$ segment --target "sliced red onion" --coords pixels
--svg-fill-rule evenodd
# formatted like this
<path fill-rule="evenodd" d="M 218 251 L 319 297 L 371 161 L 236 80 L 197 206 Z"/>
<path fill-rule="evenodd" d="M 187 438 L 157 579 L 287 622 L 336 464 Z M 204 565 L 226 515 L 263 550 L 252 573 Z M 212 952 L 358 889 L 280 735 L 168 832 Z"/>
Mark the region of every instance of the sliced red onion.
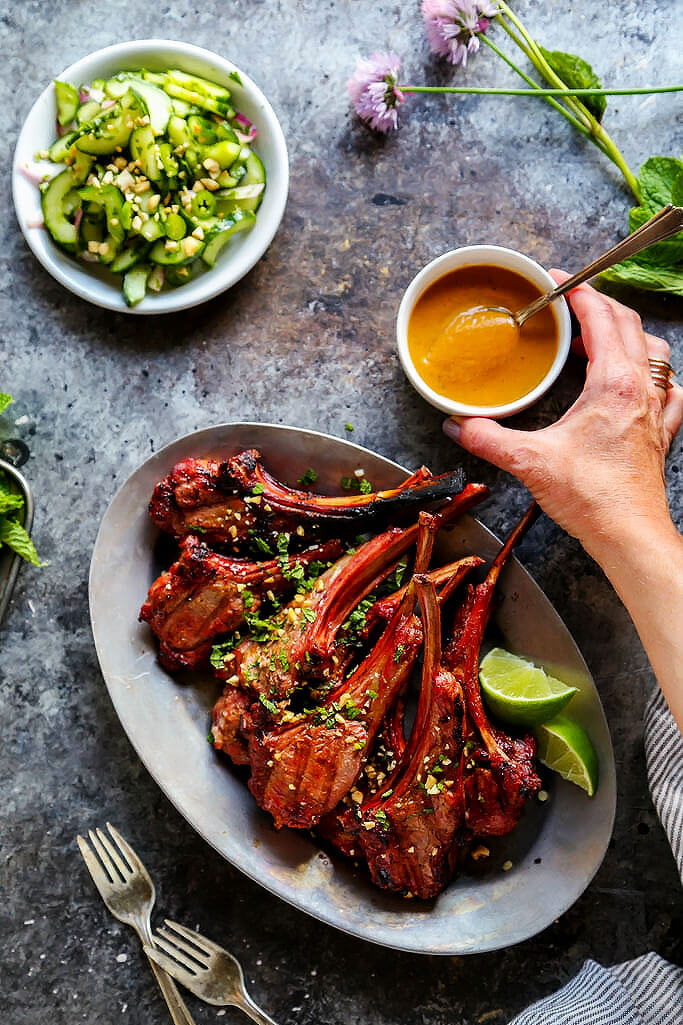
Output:
<path fill-rule="evenodd" d="M 109 109 L 116 106 L 116 101 L 112 99 L 107 99 L 102 102 L 102 109 Z"/>
<path fill-rule="evenodd" d="M 33 170 L 26 166 L 19 163 L 18 168 L 19 172 L 33 185 L 39 185 L 45 176 L 45 170 L 41 168 L 40 170 Z"/>
<path fill-rule="evenodd" d="M 232 120 L 242 125 L 244 128 L 249 129 L 253 127 L 253 123 L 243 114 L 239 112 L 237 112 Z"/>
<path fill-rule="evenodd" d="M 85 262 L 92 263 L 98 263 L 99 259 L 97 255 L 88 251 L 82 251 L 79 255 L 81 260 Z"/>
<path fill-rule="evenodd" d="M 78 233 L 79 228 L 83 215 L 83 211 L 82 207 L 79 207 L 76 212 L 74 219 L 74 227 Z"/>
<path fill-rule="evenodd" d="M 79 103 L 84 104 L 90 97 L 89 90 L 85 87 L 81 86 L 78 93 Z"/>
<path fill-rule="evenodd" d="M 245 134 L 239 131 L 240 130 L 235 130 L 235 133 L 239 142 L 243 145 L 247 145 L 255 139 L 257 134 L 256 129 L 253 129 L 250 134 Z"/>

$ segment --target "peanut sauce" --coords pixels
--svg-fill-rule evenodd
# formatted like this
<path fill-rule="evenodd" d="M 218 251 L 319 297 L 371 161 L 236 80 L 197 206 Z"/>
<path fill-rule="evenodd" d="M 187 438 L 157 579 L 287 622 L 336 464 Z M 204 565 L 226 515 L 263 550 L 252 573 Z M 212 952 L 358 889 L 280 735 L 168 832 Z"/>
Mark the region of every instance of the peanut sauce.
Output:
<path fill-rule="evenodd" d="M 543 293 L 541 289 L 522 275 L 505 268 L 486 265 L 472 265 L 450 271 L 427 287 L 417 300 L 408 324 L 408 347 L 415 368 L 427 385 L 445 398 L 476 406 L 499 406 L 517 400 L 532 391 L 546 376 L 556 356 L 558 343 L 558 323 L 550 307 L 529 319 L 520 330 L 507 316 L 484 308 L 499 305 L 516 312 Z"/>

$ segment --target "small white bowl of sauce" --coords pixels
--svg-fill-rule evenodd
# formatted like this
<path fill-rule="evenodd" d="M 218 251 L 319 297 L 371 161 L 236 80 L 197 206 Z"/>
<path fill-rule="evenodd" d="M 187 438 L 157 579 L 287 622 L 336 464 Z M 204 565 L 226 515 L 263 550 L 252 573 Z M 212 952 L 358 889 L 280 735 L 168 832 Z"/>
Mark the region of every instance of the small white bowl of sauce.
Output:
<path fill-rule="evenodd" d="M 552 385 L 563 368 L 570 350 L 571 330 L 569 310 L 564 298 L 556 300 L 518 329 L 511 320 L 486 308 L 499 305 L 515 312 L 556 285 L 549 273 L 533 260 L 513 250 L 492 245 L 476 245 L 453 250 L 433 260 L 416 275 L 404 293 L 397 316 L 397 339 L 400 362 L 412 385 L 426 401 L 449 415 L 503 418 L 523 410 L 539 399 Z"/>

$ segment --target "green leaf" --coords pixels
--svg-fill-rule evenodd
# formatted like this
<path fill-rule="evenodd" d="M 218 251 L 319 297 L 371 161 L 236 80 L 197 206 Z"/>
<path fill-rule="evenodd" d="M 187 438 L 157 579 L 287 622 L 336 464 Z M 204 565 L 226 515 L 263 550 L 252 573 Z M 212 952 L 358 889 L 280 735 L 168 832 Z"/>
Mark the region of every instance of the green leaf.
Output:
<path fill-rule="evenodd" d="M 672 203 L 677 206 L 683 206 L 683 169 L 675 179 L 672 187 L 671 198 Z"/>
<path fill-rule="evenodd" d="M 544 48 L 540 47 L 543 56 L 552 69 L 562 80 L 567 87 L 577 89 L 601 88 L 601 81 L 587 62 L 579 56 L 559 51 L 549 51 Z M 606 109 L 606 97 L 602 95 L 578 97 L 594 117 L 600 122 Z"/>
<path fill-rule="evenodd" d="M 648 261 L 647 254 L 643 254 L 638 257 L 623 261 L 602 274 L 600 279 L 648 291 L 666 292 L 677 295 L 683 296 L 683 264 L 667 267 Z"/>
<path fill-rule="evenodd" d="M 13 401 L 12 396 L 6 393 L 0 393 L 0 414 L 4 412 Z"/>
<path fill-rule="evenodd" d="M 23 509 L 24 501 L 22 494 L 13 494 L 7 491 L 3 488 L 0 488 L 0 516 L 10 511 Z"/>
<path fill-rule="evenodd" d="M 647 248 L 643 253 L 646 257 L 646 263 L 670 267 L 683 262 L 683 232 L 679 232 L 672 237 Z M 629 231 L 634 232 L 649 220 L 653 214 L 645 206 L 639 206 L 631 209 L 629 213 Z M 635 259 L 641 259 L 640 253 Z"/>
<path fill-rule="evenodd" d="M 0 519 L 0 544 L 5 544 L 28 562 L 40 567 L 47 564 L 40 562 L 36 549 L 28 534 L 21 524 L 11 519 Z"/>
<path fill-rule="evenodd" d="M 641 166 L 638 180 L 642 197 L 641 202 L 652 214 L 673 201 L 674 186 L 678 194 L 683 187 L 683 183 L 679 184 L 679 180 L 683 172 L 683 162 L 673 157 L 659 156 L 652 156 Z"/>

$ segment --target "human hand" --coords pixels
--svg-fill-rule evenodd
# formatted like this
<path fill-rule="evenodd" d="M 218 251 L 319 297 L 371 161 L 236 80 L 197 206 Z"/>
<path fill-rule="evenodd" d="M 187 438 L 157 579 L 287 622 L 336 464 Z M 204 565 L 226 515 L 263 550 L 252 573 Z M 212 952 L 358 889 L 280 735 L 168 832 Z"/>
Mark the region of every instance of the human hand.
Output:
<path fill-rule="evenodd" d="M 446 420 L 443 431 L 467 450 L 518 477 L 532 493 L 545 512 L 596 556 L 602 543 L 617 540 L 627 520 L 632 525 L 644 517 L 650 526 L 658 524 L 669 532 L 673 530 L 665 492 L 664 459 L 683 418 L 683 388 L 675 385 L 667 392 L 653 385 L 647 358 L 670 360 L 669 344 L 645 332 L 637 313 L 584 284 L 568 293 L 568 300 L 582 328 L 579 348 L 588 358 L 585 388 L 575 403 L 555 424 L 535 432 L 517 431 L 485 418 Z M 570 276 L 560 270 L 550 272 L 559 284 Z"/>

